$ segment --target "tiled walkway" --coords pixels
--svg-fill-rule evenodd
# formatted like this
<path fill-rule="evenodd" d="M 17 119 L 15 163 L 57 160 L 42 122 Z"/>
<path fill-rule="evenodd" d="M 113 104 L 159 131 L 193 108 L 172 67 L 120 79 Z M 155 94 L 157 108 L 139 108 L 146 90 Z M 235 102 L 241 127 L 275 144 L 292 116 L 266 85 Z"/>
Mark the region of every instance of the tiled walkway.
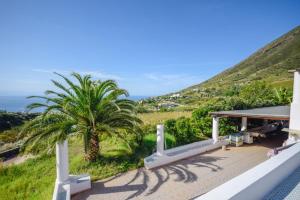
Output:
<path fill-rule="evenodd" d="M 219 185 L 240 174 L 262 162 L 267 159 L 267 151 L 276 144 L 269 144 L 264 142 L 258 145 L 246 145 L 239 147 L 230 147 L 227 151 L 219 150 L 213 151 L 184 160 L 153 170 L 140 169 L 131 171 L 123 174 L 93 183 L 91 190 L 76 195 L 71 199 L 76 200 L 82 200 L 87 199 L 91 200 L 100 199 L 110 200 L 133 199 L 146 199 L 156 200 L 160 199 L 169 200 L 179 200 L 190 199 L 205 193 Z"/>
<path fill-rule="evenodd" d="M 269 194 L 265 199 L 266 200 L 299 200 L 300 198 L 300 168 L 298 168 L 287 178 Z"/>

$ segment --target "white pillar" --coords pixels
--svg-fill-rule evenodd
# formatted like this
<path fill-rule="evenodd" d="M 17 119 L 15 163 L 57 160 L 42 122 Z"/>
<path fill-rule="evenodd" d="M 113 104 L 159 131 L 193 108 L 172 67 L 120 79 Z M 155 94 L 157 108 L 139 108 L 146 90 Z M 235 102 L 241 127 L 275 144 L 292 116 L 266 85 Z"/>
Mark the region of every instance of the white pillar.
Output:
<path fill-rule="evenodd" d="M 213 125 L 212 129 L 213 127 L 212 133 L 212 137 L 214 141 L 214 143 L 218 142 L 219 132 L 219 117 L 213 116 Z"/>
<path fill-rule="evenodd" d="M 246 131 L 247 129 L 247 117 L 242 117 L 241 130 L 242 131 Z"/>
<path fill-rule="evenodd" d="M 264 119 L 264 121 L 263 126 L 267 126 L 268 124 L 268 119 Z"/>
<path fill-rule="evenodd" d="M 289 129 L 295 130 L 299 130 L 300 132 L 300 71 L 298 70 L 297 69 L 294 73 L 294 79 L 293 96 L 293 101 L 291 104 L 290 116 L 290 120 Z"/>
<path fill-rule="evenodd" d="M 161 156 L 164 155 L 164 125 L 160 124 L 158 125 L 157 126 L 157 155 Z"/>
<path fill-rule="evenodd" d="M 65 141 L 56 143 L 56 166 L 57 176 L 57 180 L 59 183 L 63 183 L 65 181 L 69 178 L 69 171 L 68 154 L 68 143 L 66 139 Z"/>
<path fill-rule="evenodd" d="M 293 93 L 293 103 L 298 102 L 296 103 L 300 103 L 300 70 L 296 70 L 294 73 L 294 78 Z"/>

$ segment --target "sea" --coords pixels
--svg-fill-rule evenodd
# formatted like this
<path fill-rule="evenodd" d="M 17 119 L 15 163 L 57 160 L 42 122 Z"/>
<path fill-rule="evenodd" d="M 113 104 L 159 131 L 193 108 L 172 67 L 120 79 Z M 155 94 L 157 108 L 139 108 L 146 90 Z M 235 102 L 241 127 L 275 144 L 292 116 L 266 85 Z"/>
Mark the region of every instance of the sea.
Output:
<path fill-rule="evenodd" d="M 40 101 L 37 99 L 29 99 L 25 96 L 0 96 L 0 111 L 15 112 L 25 112 L 27 111 L 26 106 L 34 102 L 42 102 L 40 99 Z M 149 96 L 130 96 L 127 98 L 136 101 L 147 98 Z M 41 109 L 37 109 L 32 111 L 30 112 L 40 112 L 43 110 Z"/>

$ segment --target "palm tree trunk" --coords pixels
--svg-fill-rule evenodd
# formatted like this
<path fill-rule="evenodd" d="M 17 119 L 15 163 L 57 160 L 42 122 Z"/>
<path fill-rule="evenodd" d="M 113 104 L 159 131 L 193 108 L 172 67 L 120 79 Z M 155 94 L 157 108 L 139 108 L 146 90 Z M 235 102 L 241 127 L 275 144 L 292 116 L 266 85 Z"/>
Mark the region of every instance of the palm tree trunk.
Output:
<path fill-rule="evenodd" d="M 99 140 L 98 133 L 97 135 L 94 131 L 91 135 L 90 144 L 88 145 L 90 145 L 86 155 L 86 160 L 91 161 L 89 162 L 93 162 L 96 161 L 99 151 Z"/>

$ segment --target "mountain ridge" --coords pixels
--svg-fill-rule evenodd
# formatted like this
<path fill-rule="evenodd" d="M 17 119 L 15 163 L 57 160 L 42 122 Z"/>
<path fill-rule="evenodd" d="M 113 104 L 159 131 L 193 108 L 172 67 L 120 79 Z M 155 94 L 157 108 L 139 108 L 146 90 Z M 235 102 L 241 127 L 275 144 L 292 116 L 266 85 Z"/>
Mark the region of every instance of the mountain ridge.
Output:
<path fill-rule="evenodd" d="M 300 68 L 300 26 L 298 26 L 259 49 L 246 58 L 235 65 L 229 68 L 207 80 L 198 84 L 186 88 L 179 91 L 160 96 L 150 98 L 142 102 L 144 102 L 153 109 L 165 104 L 165 107 L 170 108 L 175 107 L 178 105 L 195 107 L 205 101 L 215 97 L 220 97 L 224 95 L 224 92 L 234 86 L 242 86 L 255 81 L 264 81 L 276 88 L 284 87 L 287 88 L 292 88 L 293 82 L 293 74 L 289 73 L 288 70 Z"/>
<path fill-rule="evenodd" d="M 224 85 L 220 88 L 224 88 L 224 86 L 228 86 L 233 83 L 238 84 L 248 83 L 257 80 L 263 80 L 268 81 L 272 84 L 282 81 L 287 82 L 287 85 L 290 86 L 292 77 L 289 73 L 288 75 L 288 70 L 300 67 L 300 26 L 295 27 L 295 28 L 283 35 L 261 48 L 242 61 L 218 74 L 207 80 L 198 84 L 189 87 L 179 91 L 179 93 L 185 93 L 190 90 L 197 89 L 213 87 L 219 88 L 221 84 Z M 267 70 L 273 70 L 269 73 L 267 73 Z"/>

